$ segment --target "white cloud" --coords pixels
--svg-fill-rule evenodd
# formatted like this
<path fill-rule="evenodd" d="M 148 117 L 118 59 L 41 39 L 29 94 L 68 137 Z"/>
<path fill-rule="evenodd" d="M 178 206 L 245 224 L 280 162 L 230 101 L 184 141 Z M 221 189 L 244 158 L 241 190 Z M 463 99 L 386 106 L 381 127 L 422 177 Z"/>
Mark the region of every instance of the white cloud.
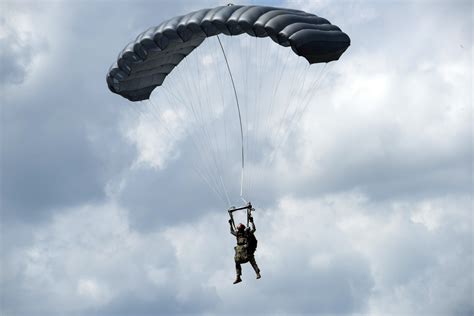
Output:
<path fill-rule="evenodd" d="M 110 291 L 107 287 L 105 287 L 100 284 L 95 280 L 91 279 L 80 279 L 77 286 L 77 291 L 80 296 L 83 297 L 85 305 L 89 306 L 88 302 L 92 302 L 95 305 L 99 306 L 104 305 L 109 301 Z"/>
<path fill-rule="evenodd" d="M 411 220 L 415 223 L 420 223 L 426 226 L 430 230 L 436 230 L 441 224 L 442 217 L 441 216 L 441 210 L 434 208 L 431 203 L 424 203 L 412 212 Z"/>
<path fill-rule="evenodd" d="M 179 150 L 176 145 L 184 137 L 184 125 L 186 121 L 183 113 L 170 109 L 164 110 L 160 112 L 156 113 L 150 102 L 145 105 L 138 105 L 142 107 L 136 111 L 140 114 L 130 117 L 136 117 L 136 125 L 132 128 L 126 131 L 128 139 L 137 146 L 138 154 L 136 165 L 141 164 L 145 164 L 158 169 L 164 169 L 169 161 L 175 159 L 179 156 Z"/>
<path fill-rule="evenodd" d="M 2 85 L 2 91 L 8 85 L 19 85 L 23 83 L 35 69 L 39 62 L 41 56 L 47 48 L 47 43 L 43 35 L 37 30 L 35 22 L 38 22 L 31 10 L 25 10 L 24 6 L 5 1 L 2 5 L 2 12 L 0 15 L 0 23 L 1 27 L 0 34 L 0 45 L 2 48 L 0 51 L 0 59 L 2 71 L 0 78 L 0 82 Z"/>

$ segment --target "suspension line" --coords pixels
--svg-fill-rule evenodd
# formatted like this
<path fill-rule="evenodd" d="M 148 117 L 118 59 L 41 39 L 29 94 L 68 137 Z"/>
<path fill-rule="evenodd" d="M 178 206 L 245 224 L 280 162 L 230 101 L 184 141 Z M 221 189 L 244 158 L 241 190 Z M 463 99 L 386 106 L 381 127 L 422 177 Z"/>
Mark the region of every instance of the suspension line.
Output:
<path fill-rule="evenodd" d="M 240 127 L 241 141 L 241 175 L 240 196 L 242 199 L 243 195 L 243 191 L 244 171 L 245 164 L 244 161 L 244 146 L 243 129 L 241 115 L 240 107 L 235 85 L 233 77 L 228 61 L 224 48 L 218 35 L 217 34 L 217 38 L 224 57 L 227 68 L 231 81 L 233 89 L 237 107 Z"/>

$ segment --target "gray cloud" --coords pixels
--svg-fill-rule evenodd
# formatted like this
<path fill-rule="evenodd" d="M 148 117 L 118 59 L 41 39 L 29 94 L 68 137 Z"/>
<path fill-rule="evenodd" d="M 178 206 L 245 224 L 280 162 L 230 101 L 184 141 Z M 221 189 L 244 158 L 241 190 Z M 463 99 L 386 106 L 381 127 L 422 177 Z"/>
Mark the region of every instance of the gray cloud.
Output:
<path fill-rule="evenodd" d="M 142 2 L 53 4 L 43 11 L 25 4 L 18 12 L 34 21 L 35 29 L 26 28 L 34 41 L 19 42 L 11 35 L 2 38 L 2 83 L 16 83 L 2 86 L 1 149 L 2 268 L 0 272 L 1 311 L 7 315 L 35 314 L 108 315 L 195 314 L 234 315 L 248 302 L 254 314 L 339 314 L 468 315 L 473 313 L 472 242 L 472 19 L 470 2 L 443 3 L 389 4 L 360 3 L 292 2 L 289 7 L 311 6 L 306 9 L 328 18 L 350 34 L 353 44 L 340 61 L 331 66 L 316 99 L 272 164 L 263 167 L 258 163 L 268 148 L 266 142 L 246 169 L 252 185 L 247 194 L 258 207 L 255 214 L 259 244 L 257 258 L 264 278 L 255 281 L 252 269 L 244 266 L 244 283 L 233 287 L 233 237 L 229 234 L 224 206 L 194 173 L 191 166 L 195 158 L 189 138 L 176 143 L 176 155 L 160 170 L 140 161 L 140 147 L 126 136 L 137 121 L 125 110 L 131 104 L 107 91 L 104 74 L 120 49 L 137 34 L 167 17 L 215 3 Z M 23 26 L 3 19 L 12 34 Z M 227 176 L 238 178 L 239 168 L 232 168 Z M 445 40 L 432 41 L 434 32 Z M 23 45 L 21 55 L 11 48 Z M 236 184 L 230 191 L 239 192 Z"/>
<path fill-rule="evenodd" d="M 97 50 L 92 50 L 92 37 L 83 37 L 80 42 L 81 50 L 72 44 L 74 36 L 60 30 L 58 37 L 50 39 L 51 48 L 44 62 L 51 64 L 48 72 L 33 68 L 30 81 L 22 87 L 6 90 L 10 94 L 4 95 L 5 102 L 2 115 L 2 166 L 3 174 L 2 199 L 5 204 L 3 211 L 9 216 L 20 217 L 24 220 L 38 220 L 61 207 L 103 199 L 105 195 L 104 188 L 110 177 L 121 170 L 134 148 L 124 146 L 118 127 L 114 101 L 106 99 L 107 91 L 101 88 L 106 67 L 82 63 L 88 59 L 100 59 L 104 65 L 106 58 L 97 56 Z M 74 29 L 79 25 L 87 30 L 77 29 L 106 39 L 106 32 L 98 34 L 97 24 L 88 24 L 87 28 L 82 22 L 82 8 L 74 19 L 66 21 Z M 59 28 L 62 20 L 56 20 L 52 27 Z M 41 33 L 48 33 L 47 29 Z"/>
<path fill-rule="evenodd" d="M 473 307 L 469 300 L 472 283 L 469 279 L 470 262 L 461 260 L 469 255 L 470 247 L 470 225 L 459 225 L 469 219 L 469 197 L 459 201 L 452 198 L 425 201 L 418 203 L 404 202 L 375 204 L 358 194 L 345 194 L 304 201 L 289 198 L 281 200 L 277 208 L 259 210 L 256 214 L 258 243 L 257 260 L 262 270 L 263 279 L 256 281 L 249 265 L 244 266 L 244 282 L 237 287 L 231 284 L 233 274 L 232 251 L 233 238 L 227 231 L 224 214 L 206 213 L 195 221 L 172 226 L 161 231 L 142 233 L 131 228 L 126 211 L 114 205 L 73 209 L 55 218 L 54 222 L 36 230 L 34 243 L 19 247 L 7 257 L 4 272 L 11 276 L 8 285 L 9 291 L 3 306 L 7 312 L 16 313 L 50 312 L 88 314 L 164 314 L 173 313 L 232 314 L 240 308 L 243 300 L 252 306 L 252 313 L 313 314 L 341 313 L 386 314 L 469 314 Z M 388 216 L 379 209 L 390 209 Z M 15 265 L 18 259 L 24 264 Z M 29 301 L 38 302 L 32 306 Z"/>
<path fill-rule="evenodd" d="M 156 229 L 157 226 L 167 225 L 178 222 L 191 220 L 200 217 L 203 209 L 219 209 L 220 204 L 215 202 L 216 200 L 205 183 L 195 175 L 194 170 L 180 164 L 184 161 L 179 160 L 168 169 L 166 169 L 161 172 L 157 172 L 149 168 L 144 168 L 133 171 L 127 175 L 125 184 L 119 196 L 119 201 L 125 206 L 132 211 L 130 215 L 133 226 L 140 230 Z M 182 196 L 195 196 L 196 200 L 179 198 Z"/>

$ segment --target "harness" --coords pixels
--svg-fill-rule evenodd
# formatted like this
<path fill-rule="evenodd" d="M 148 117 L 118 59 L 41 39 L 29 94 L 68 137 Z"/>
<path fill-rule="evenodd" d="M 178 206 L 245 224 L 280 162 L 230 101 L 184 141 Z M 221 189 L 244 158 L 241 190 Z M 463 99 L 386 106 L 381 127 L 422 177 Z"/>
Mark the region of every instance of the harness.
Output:
<path fill-rule="evenodd" d="M 240 232 L 237 233 L 237 245 L 243 245 L 247 244 L 247 239 L 248 239 L 246 235 L 246 233 L 244 230 L 242 233 Z"/>

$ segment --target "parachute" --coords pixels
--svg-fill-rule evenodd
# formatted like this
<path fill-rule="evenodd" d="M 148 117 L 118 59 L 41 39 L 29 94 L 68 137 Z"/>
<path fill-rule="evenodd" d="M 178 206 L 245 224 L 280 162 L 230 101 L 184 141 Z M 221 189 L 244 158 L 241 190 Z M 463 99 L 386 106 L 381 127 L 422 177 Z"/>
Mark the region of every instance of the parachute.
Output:
<path fill-rule="evenodd" d="M 174 141 L 192 140 L 195 150 L 195 156 L 201 157 L 202 163 L 196 165 L 197 172 L 203 179 L 228 205 L 232 205 L 228 190 L 234 186 L 236 159 L 240 160 L 240 198 L 244 200 L 244 161 L 252 163 L 255 170 L 263 166 L 259 162 L 274 156 L 313 99 L 314 93 L 323 75 L 326 63 L 338 60 L 350 45 L 350 37 L 324 18 L 299 10 L 261 6 L 229 5 L 200 10 L 172 18 L 142 33 L 124 48 L 107 73 L 106 80 L 111 91 L 131 101 L 145 103 L 143 107 L 136 107 L 140 118 L 149 121 L 158 130 L 157 137 L 161 137 L 164 129 L 175 136 Z M 323 65 L 317 73 L 311 71 L 309 65 Z M 302 64 L 300 56 L 304 58 L 306 65 Z"/>
<path fill-rule="evenodd" d="M 169 73 L 188 55 L 208 37 L 222 34 L 234 36 L 245 33 L 251 36 L 260 37 L 270 37 L 273 41 L 282 46 L 290 46 L 296 54 L 305 58 L 311 63 L 329 62 L 338 59 L 350 44 L 350 38 L 336 26 L 331 24 L 325 19 L 302 11 L 259 6 L 248 6 L 232 5 L 201 10 L 173 18 L 143 32 L 121 52 L 116 63 L 112 66 L 107 75 L 107 82 L 110 90 L 132 101 L 138 101 L 148 99 L 154 88 L 161 85 Z"/>

